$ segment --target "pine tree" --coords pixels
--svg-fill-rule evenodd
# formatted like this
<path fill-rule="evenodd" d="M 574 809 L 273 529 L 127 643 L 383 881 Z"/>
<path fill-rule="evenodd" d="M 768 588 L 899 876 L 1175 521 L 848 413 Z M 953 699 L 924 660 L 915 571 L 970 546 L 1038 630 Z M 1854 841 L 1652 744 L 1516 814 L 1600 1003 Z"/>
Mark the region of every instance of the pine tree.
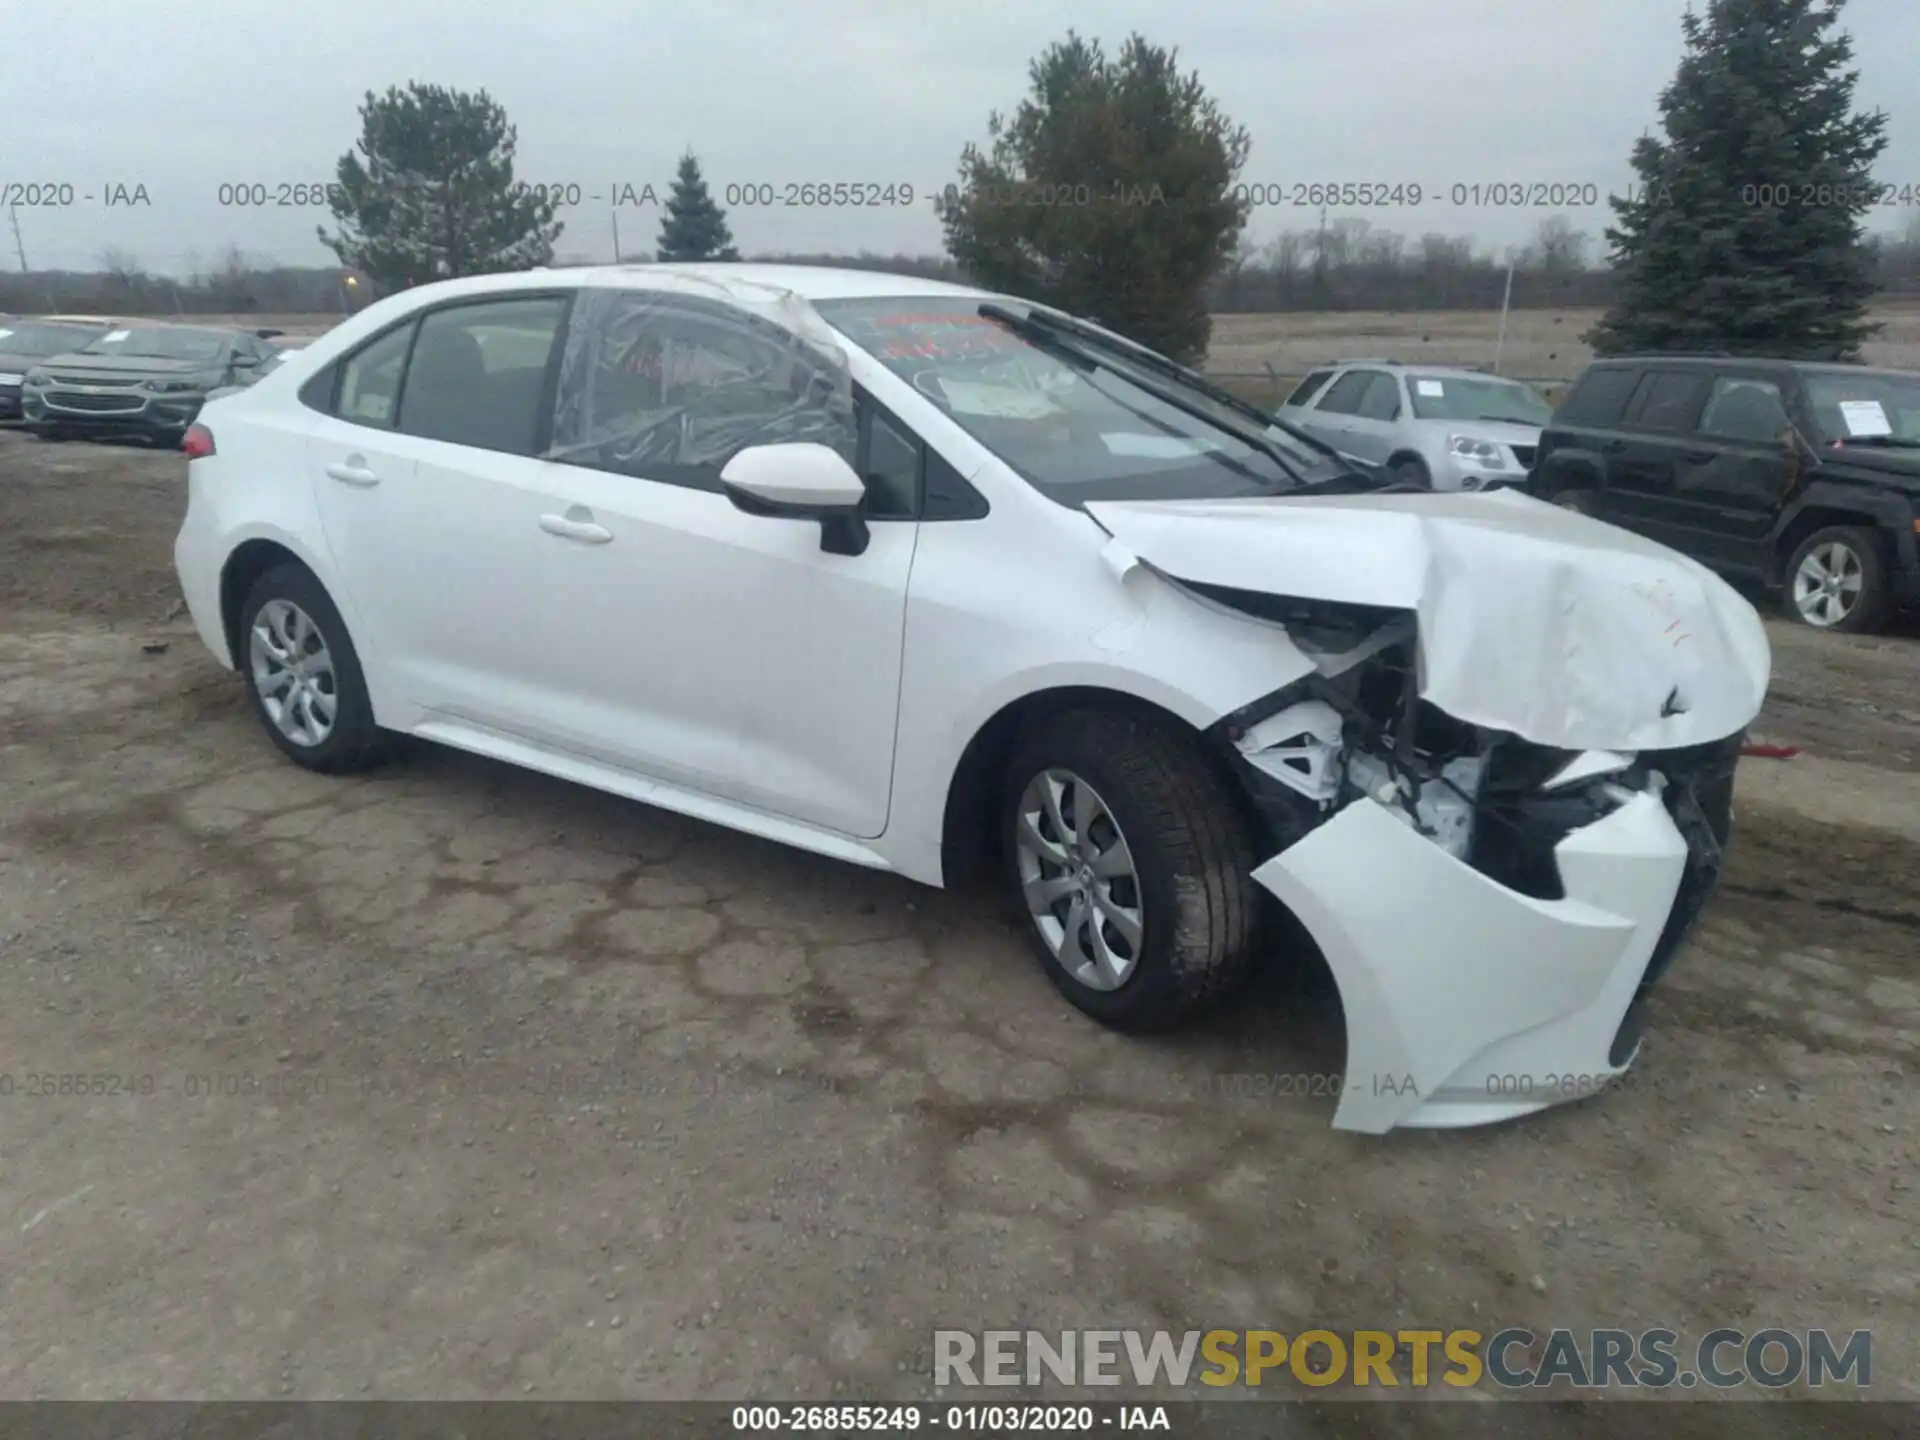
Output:
<path fill-rule="evenodd" d="M 713 201 L 694 154 L 688 152 L 679 162 L 675 182 L 665 204 L 658 249 L 658 260 L 686 262 L 713 260 L 738 261 L 724 211 Z"/>
<path fill-rule="evenodd" d="M 1875 287 L 1872 255 L 1859 221 L 1877 202 L 1871 167 L 1885 146 L 1885 115 L 1853 113 L 1852 40 L 1834 28 L 1846 0 L 1708 0 L 1706 13 L 1682 16 L 1687 52 L 1660 101 L 1665 136 L 1640 138 L 1631 159 L 1639 181 L 1630 194 L 1612 200 L 1619 222 L 1607 231 L 1621 288 L 1615 306 L 1586 338 L 1599 353 L 1713 349 L 1796 358 L 1848 359 L 1877 327 L 1863 320 Z"/>
<path fill-rule="evenodd" d="M 367 92 L 361 110 L 360 156 L 350 151 L 340 158 L 328 199 L 339 233 L 318 235 L 346 266 L 364 274 L 387 292 L 434 279 L 525 269 L 549 263 L 562 225 L 553 219 L 554 202 L 513 177 L 517 135 L 502 108 L 483 90 L 474 94 L 412 81 L 405 90 L 392 86 L 383 97 Z"/>
<path fill-rule="evenodd" d="M 1231 265 L 1251 204 L 1233 183 L 1249 151 L 1248 135 L 1225 116 L 1195 74 L 1179 72 L 1177 50 L 1154 46 L 1136 33 L 1110 58 L 1099 43 L 1070 32 L 1031 62 L 1029 95 L 1011 116 L 989 115 L 987 149 L 968 143 L 960 157 L 960 181 L 935 202 L 951 257 L 977 282 L 1081 314 L 1176 359 L 1193 362 L 1204 355 L 1211 332 L 1204 287 Z"/>

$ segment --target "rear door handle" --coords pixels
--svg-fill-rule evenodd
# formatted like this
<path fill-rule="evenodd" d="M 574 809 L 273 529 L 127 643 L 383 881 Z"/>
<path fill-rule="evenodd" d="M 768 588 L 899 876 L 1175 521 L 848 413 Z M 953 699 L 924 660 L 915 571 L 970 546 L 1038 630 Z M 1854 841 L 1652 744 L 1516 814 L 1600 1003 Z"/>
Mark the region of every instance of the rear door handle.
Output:
<path fill-rule="evenodd" d="M 1613 440 L 1605 443 L 1602 447 L 1604 453 L 1614 454 L 1624 452 L 1627 448 L 1626 442 L 1621 440 Z"/>
<path fill-rule="evenodd" d="M 1689 462 L 1696 463 L 1709 463 L 1717 458 L 1718 452 L 1705 449 L 1683 451 L 1683 458 Z"/>
<path fill-rule="evenodd" d="M 581 518 L 576 514 L 571 513 L 567 515 L 543 514 L 539 520 L 540 528 L 550 534 L 589 544 L 604 544 L 612 541 L 613 535 L 611 531 L 588 518 Z"/>
<path fill-rule="evenodd" d="M 346 461 L 329 463 L 325 468 L 330 477 L 342 483 L 363 488 L 379 484 L 379 476 L 365 464 L 364 456 L 352 455 Z"/>

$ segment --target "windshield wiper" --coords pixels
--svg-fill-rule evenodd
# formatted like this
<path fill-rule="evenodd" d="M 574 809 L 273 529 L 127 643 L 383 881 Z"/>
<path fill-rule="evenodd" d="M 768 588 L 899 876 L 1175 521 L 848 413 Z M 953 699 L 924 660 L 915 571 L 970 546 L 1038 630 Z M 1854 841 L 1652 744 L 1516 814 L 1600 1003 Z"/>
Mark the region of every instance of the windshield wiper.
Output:
<path fill-rule="evenodd" d="M 1890 435 L 1843 436 L 1842 443 L 1846 446 L 1870 446 L 1894 448 L 1920 448 L 1920 439 Z"/>
<path fill-rule="evenodd" d="M 1117 375 L 1176 410 L 1234 436 L 1272 459 L 1297 484 L 1307 483 L 1296 462 L 1263 431 L 1268 421 L 1260 410 L 1203 381 L 1193 386 L 1184 368 L 1152 356 L 1153 364 L 1138 362 L 1141 367 L 1179 378 L 1211 399 L 1219 392 L 1238 413 L 1245 413 L 1261 421 L 1260 427 L 1252 430 L 1232 424 L 1175 390 L 1148 382 L 1099 353 L 1100 348 L 1119 354 L 1128 364 L 1133 364 L 1131 352 L 1112 346 L 1105 337 L 1073 324 L 1062 324 L 1053 317 L 1023 315 L 991 302 L 980 304 L 977 313 L 1002 324 L 1028 340 Z M 1089 333 L 1096 350 L 1083 343 Z"/>

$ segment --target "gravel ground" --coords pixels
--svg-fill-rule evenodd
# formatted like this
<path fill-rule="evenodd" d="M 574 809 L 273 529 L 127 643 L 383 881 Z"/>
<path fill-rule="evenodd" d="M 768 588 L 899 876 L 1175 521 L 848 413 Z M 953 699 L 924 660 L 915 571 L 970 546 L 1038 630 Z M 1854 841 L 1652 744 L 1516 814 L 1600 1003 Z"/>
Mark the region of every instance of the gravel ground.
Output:
<path fill-rule="evenodd" d="M 1918 903 L 1920 650 L 1912 635 L 1850 641 L 1775 625 L 1777 681 L 1761 730 L 1805 754 L 1743 766 L 1728 880 L 1656 1004 L 1635 1085 L 1498 1130 L 1363 1138 L 1330 1132 L 1331 1099 L 1260 1096 L 1261 1077 L 1338 1071 L 1339 1016 L 1322 982 L 1274 967 L 1233 1010 L 1169 1040 L 1123 1040 L 1081 1019 L 1055 996 L 988 895 L 930 891 L 457 753 L 422 747 L 369 778 L 321 780 L 281 761 L 177 610 L 169 549 L 185 497 L 178 455 L 0 437 L 0 1072 L 120 1077 L 122 1094 L 0 1097 L 0 1398 L 924 1396 L 933 1327 L 1471 1327 L 1872 1328 L 1876 1394 L 1916 1398 Z"/>

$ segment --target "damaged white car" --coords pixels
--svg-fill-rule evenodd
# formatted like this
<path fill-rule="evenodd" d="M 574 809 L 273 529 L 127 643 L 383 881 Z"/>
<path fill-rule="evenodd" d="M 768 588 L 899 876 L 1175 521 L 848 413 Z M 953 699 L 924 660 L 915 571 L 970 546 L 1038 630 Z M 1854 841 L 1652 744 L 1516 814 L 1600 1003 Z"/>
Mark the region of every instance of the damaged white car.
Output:
<path fill-rule="evenodd" d="M 653 265 L 495 276 L 423 286 L 369 307 L 242 393 L 210 402 L 188 440 L 191 498 L 175 557 L 194 623 L 215 656 L 243 673 L 268 736 L 297 763 L 332 772 L 371 763 L 396 733 L 443 742 L 937 886 L 997 851 L 1046 973 L 1075 1006 L 1124 1030 L 1168 1028 L 1229 991 L 1291 912 L 1331 967 L 1345 1014 L 1349 1067 L 1335 1125 L 1364 1131 L 1496 1121 L 1591 1092 L 1634 1059 L 1641 996 L 1672 958 L 1717 877 L 1740 739 L 1764 698 L 1770 657 L 1756 612 L 1705 568 L 1628 533 L 1517 494 L 1408 494 L 1170 363 L 1085 323 L 1014 300 L 916 279 L 811 268 Z"/>

